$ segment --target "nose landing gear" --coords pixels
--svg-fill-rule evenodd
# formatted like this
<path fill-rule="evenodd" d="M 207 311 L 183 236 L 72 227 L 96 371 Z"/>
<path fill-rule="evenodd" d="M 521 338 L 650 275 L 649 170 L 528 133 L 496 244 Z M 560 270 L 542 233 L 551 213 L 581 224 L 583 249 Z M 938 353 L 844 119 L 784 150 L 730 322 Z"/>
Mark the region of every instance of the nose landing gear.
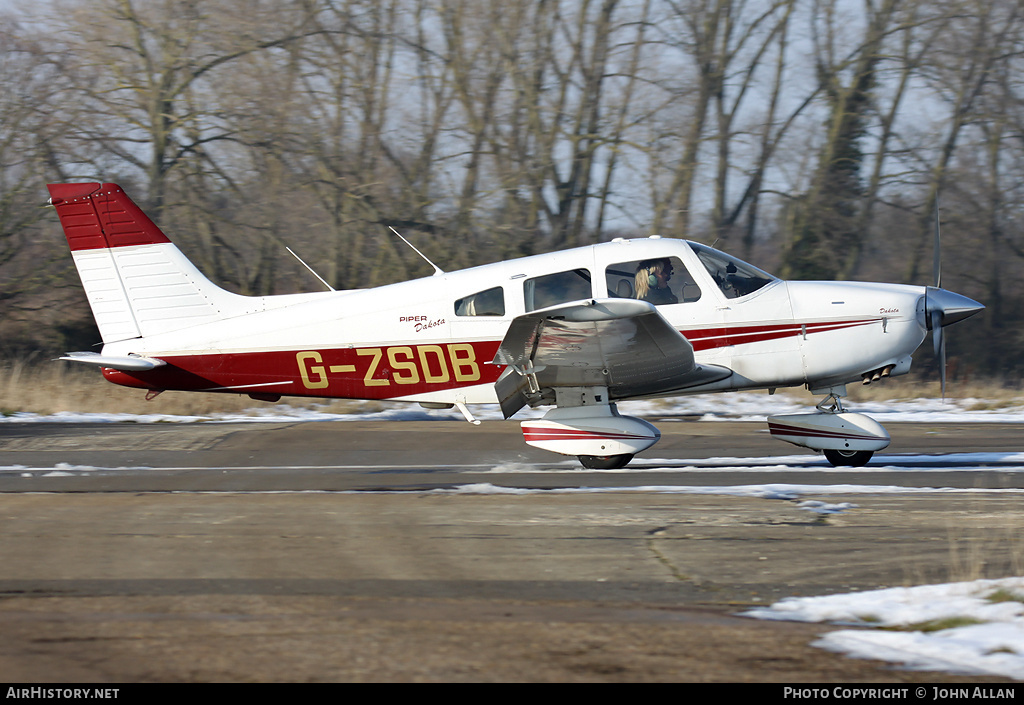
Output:
<path fill-rule="evenodd" d="M 770 416 L 768 420 L 769 430 L 772 436 L 786 442 L 824 452 L 826 459 L 835 467 L 861 467 L 869 462 L 875 451 L 887 448 L 891 439 L 885 428 L 869 417 L 862 414 L 847 412 L 842 408 L 841 397 L 845 395 L 845 387 L 830 387 L 826 398 L 816 405 L 818 411 L 814 413 Z"/>

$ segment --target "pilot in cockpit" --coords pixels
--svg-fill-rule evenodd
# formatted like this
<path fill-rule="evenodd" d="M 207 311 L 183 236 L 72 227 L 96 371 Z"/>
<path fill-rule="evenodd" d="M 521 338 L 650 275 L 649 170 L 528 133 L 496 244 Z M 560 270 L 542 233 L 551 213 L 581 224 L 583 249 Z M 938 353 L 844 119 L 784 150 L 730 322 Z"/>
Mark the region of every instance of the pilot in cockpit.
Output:
<path fill-rule="evenodd" d="M 673 273 L 673 266 L 668 258 L 643 261 L 639 264 L 635 276 L 635 298 L 657 305 L 678 303 L 678 298 L 670 291 L 668 283 Z"/>

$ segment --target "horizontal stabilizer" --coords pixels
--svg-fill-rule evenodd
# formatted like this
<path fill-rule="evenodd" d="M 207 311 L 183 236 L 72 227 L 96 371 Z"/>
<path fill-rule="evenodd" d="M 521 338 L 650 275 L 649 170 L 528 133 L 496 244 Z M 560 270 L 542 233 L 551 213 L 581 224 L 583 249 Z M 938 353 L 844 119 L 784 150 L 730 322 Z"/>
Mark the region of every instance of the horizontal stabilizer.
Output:
<path fill-rule="evenodd" d="M 109 356 L 91 352 L 71 352 L 57 359 L 66 361 L 89 364 L 94 366 L 133 372 L 147 371 L 165 365 L 165 361 L 155 358 L 136 356 Z"/>

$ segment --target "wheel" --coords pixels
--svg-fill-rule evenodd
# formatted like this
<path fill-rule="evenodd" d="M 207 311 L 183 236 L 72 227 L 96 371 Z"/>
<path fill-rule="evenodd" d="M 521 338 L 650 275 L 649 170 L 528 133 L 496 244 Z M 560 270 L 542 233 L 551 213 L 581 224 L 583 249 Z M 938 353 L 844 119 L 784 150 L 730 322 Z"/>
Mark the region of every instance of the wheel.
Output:
<path fill-rule="evenodd" d="M 595 456 L 583 455 L 577 456 L 579 461 L 585 468 L 592 469 L 618 469 L 626 466 L 633 458 L 633 454 L 619 454 L 621 455 L 601 456 Z"/>
<path fill-rule="evenodd" d="M 823 450 L 826 458 L 833 466 L 840 467 L 861 467 L 867 464 L 873 456 L 874 451 Z"/>

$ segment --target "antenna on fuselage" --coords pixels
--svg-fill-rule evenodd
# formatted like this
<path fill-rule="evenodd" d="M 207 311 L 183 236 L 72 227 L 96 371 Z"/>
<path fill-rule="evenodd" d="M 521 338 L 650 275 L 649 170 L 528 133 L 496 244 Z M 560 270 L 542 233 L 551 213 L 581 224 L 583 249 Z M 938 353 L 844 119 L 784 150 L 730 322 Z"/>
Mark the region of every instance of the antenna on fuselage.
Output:
<path fill-rule="evenodd" d="M 336 290 L 303 260 L 289 247 L 286 246 L 286 250 L 311 273 L 332 292 Z"/>
<path fill-rule="evenodd" d="M 403 236 L 392 226 L 388 226 L 391 231 L 397 236 L 418 255 L 434 269 L 434 276 L 440 275 L 445 273 L 410 242 Z"/>

